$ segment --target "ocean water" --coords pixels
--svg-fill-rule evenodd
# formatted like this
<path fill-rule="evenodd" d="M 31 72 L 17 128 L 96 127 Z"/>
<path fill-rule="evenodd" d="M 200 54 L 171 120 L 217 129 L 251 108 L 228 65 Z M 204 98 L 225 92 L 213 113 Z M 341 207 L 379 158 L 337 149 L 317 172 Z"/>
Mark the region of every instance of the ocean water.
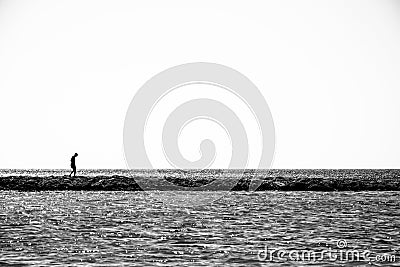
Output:
<path fill-rule="evenodd" d="M 162 200 L 162 195 L 169 192 L 128 192 L 120 191 L 108 192 L 102 191 L 88 192 L 84 191 L 34 192 L 0 191 L 0 266 L 11 266 L 219 266 L 400 266 L 400 192 L 280 192 L 276 191 L 256 192 L 228 192 L 223 197 L 208 205 L 183 208 L 175 205 L 166 205 Z M 208 197 L 219 192 L 197 192 L 197 197 Z M 368 258 L 354 258 L 355 252 L 363 253 Z M 317 257 L 301 257 L 302 250 Z M 342 254 L 350 252 L 354 256 L 346 259 Z M 45 171 L 40 175 L 50 175 Z M 275 253 L 269 254 L 274 249 Z"/>
<path fill-rule="evenodd" d="M 388 178 L 400 178 L 400 169 L 262 169 L 260 170 L 246 170 L 243 175 L 255 175 L 266 176 L 298 178 L 305 177 L 330 178 L 356 178 L 369 179 L 378 177 L 383 179 Z M 77 175 L 80 176 L 90 177 L 99 176 L 111 176 L 115 175 L 122 176 L 144 176 L 153 175 L 156 173 L 161 173 L 173 177 L 185 177 L 190 178 L 197 175 L 208 176 L 212 177 L 222 172 L 218 169 L 210 169 L 202 171 L 196 170 L 174 170 L 170 169 L 148 170 L 107 169 L 78 169 Z M 71 169 L 0 169 L 0 177 L 9 176 L 28 176 L 35 177 L 58 176 L 69 175 Z M 229 173 L 233 176 L 236 174 L 242 174 L 243 170 L 228 170 Z M 228 171 L 222 170 L 226 173 Z"/>

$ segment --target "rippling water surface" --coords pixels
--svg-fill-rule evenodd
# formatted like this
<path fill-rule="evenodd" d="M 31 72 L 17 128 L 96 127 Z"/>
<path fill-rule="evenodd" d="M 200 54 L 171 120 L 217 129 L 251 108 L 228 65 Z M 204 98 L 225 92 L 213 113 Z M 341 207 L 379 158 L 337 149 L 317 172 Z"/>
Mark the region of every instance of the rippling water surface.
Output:
<path fill-rule="evenodd" d="M 258 260 L 258 252 L 266 247 L 290 250 L 300 250 L 319 251 L 330 248 L 336 248 L 336 242 L 341 239 L 347 241 L 347 249 L 368 250 L 376 254 L 388 254 L 397 256 L 396 262 L 386 262 L 385 265 L 399 266 L 400 228 L 399 192 L 232 192 L 210 205 L 184 208 L 167 206 L 152 197 L 154 193 L 138 192 L 30 192 L 2 191 L 0 195 L 0 263 L 51 266 L 58 264 L 80 266 L 141 266 L 145 265 L 170 266 L 211 266 L 215 265 L 244 266 L 269 266 L 270 262 Z M 274 264 L 285 266 L 290 265 L 309 265 L 310 262 L 298 262 L 278 260 Z M 325 260 L 314 264 L 318 266 L 330 266 L 343 265 L 343 262 Z M 349 262 L 345 265 L 369 264 L 367 262 Z M 205 196 L 214 192 L 202 192 Z M 377 265 L 382 263 L 370 262 Z"/>

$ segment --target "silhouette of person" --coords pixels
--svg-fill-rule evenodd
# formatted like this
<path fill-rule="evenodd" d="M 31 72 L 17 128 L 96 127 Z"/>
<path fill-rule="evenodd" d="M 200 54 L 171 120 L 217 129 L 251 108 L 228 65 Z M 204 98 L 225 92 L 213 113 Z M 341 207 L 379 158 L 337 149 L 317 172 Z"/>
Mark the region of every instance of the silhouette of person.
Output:
<path fill-rule="evenodd" d="M 76 174 L 76 166 L 75 159 L 78 155 L 76 152 L 71 158 L 71 166 L 72 170 L 69 176 L 71 177 L 71 176 L 73 172 L 75 178 Z"/>

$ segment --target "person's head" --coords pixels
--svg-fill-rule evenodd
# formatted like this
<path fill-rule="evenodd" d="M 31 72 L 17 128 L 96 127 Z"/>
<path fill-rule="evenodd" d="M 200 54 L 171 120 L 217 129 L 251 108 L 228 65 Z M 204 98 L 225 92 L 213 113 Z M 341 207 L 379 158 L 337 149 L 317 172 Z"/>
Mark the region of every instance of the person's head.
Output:
<path fill-rule="evenodd" d="M 78 155 L 78 153 L 75 153 L 74 156 L 77 157 Z"/>

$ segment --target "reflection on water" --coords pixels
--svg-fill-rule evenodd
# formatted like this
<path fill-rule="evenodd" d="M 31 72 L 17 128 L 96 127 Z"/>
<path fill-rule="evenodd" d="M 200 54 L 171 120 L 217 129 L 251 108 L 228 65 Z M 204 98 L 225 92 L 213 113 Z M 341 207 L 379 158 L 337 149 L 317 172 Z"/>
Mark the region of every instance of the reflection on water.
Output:
<path fill-rule="evenodd" d="M 144 192 L 28 192 L 4 191 L 0 194 L 0 263 L 39 265 L 53 266 L 57 263 L 79 266 L 140 266 L 147 265 L 176 266 L 207 266 L 216 265 L 245 266 L 260 265 L 256 253 L 266 245 L 277 248 L 319 250 L 334 247 L 338 239 L 345 239 L 350 248 L 363 250 L 367 249 L 377 253 L 389 253 L 398 255 L 400 248 L 400 225 L 399 192 L 230 192 L 225 197 L 210 205 L 181 208 L 165 205 Z M 340 266 L 341 262 L 326 262 L 326 266 Z M 387 265 L 397 266 L 395 262 Z M 204 192 L 198 194 L 211 194 Z"/>

